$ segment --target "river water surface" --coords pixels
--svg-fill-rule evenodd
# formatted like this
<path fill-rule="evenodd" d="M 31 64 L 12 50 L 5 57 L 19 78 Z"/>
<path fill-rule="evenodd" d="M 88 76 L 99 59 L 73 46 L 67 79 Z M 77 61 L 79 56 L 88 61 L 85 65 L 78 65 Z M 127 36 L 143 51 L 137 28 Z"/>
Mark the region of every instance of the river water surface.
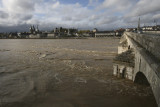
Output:
<path fill-rule="evenodd" d="M 1 39 L 0 42 L 0 107 L 157 107 L 156 103 L 150 87 L 142 86 L 135 84 L 131 81 L 114 77 L 112 75 L 112 60 L 118 52 L 118 46 L 119 38 L 102 38 L 100 39 L 9 39 Z"/>

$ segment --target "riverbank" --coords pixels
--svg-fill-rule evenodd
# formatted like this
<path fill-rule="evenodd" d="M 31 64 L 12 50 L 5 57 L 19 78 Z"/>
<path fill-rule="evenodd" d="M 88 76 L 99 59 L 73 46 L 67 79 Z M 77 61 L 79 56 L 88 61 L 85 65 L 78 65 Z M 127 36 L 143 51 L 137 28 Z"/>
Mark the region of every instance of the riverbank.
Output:
<path fill-rule="evenodd" d="M 0 38 L 1 39 L 99 39 L 112 38 L 120 39 L 120 37 L 115 37 L 117 36 L 113 37 L 112 36 L 108 37 L 53 37 L 39 38 Z"/>

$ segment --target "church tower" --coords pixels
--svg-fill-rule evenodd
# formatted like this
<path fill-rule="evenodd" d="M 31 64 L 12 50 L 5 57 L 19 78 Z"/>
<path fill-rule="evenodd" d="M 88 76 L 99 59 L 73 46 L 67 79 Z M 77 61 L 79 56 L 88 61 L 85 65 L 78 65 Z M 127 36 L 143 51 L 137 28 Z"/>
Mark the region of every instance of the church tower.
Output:
<path fill-rule="evenodd" d="M 36 32 L 39 33 L 38 25 L 37 24 Z"/>
<path fill-rule="evenodd" d="M 33 29 L 31 25 L 30 28 L 30 33 L 33 33 Z"/>

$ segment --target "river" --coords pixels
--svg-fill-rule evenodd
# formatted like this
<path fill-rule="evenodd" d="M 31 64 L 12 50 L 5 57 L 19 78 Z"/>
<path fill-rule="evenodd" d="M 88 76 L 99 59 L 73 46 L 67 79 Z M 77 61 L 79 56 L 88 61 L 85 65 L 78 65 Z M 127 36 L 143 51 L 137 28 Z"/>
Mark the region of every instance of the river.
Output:
<path fill-rule="evenodd" d="M 113 69 L 112 66 L 112 59 L 117 55 L 119 39 L 117 38 L 101 38 L 97 39 L 91 38 L 89 39 L 1 39 L 0 42 L 0 107 L 157 107 L 151 88 L 146 86 L 135 84 L 131 81 L 114 77 L 112 74 Z"/>

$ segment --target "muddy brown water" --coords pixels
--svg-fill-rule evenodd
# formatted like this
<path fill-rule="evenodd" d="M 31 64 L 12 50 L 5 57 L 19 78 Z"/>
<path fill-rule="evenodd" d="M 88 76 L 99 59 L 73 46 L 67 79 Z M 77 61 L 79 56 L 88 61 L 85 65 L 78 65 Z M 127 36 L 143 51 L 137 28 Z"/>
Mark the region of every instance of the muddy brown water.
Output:
<path fill-rule="evenodd" d="M 119 38 L 102 38 L 100 39 L 44 39 L 46 40 L 38 39 L 31 39 L 27 40 L 23 39 L 4 39 L 0 40 L 0 107 L 157 107 L 157 105 L 150 87 L 143 86 L 135 84 L 131 81 L 114 77 L 112 74 L 112 60 L 117 53 Z"/>

